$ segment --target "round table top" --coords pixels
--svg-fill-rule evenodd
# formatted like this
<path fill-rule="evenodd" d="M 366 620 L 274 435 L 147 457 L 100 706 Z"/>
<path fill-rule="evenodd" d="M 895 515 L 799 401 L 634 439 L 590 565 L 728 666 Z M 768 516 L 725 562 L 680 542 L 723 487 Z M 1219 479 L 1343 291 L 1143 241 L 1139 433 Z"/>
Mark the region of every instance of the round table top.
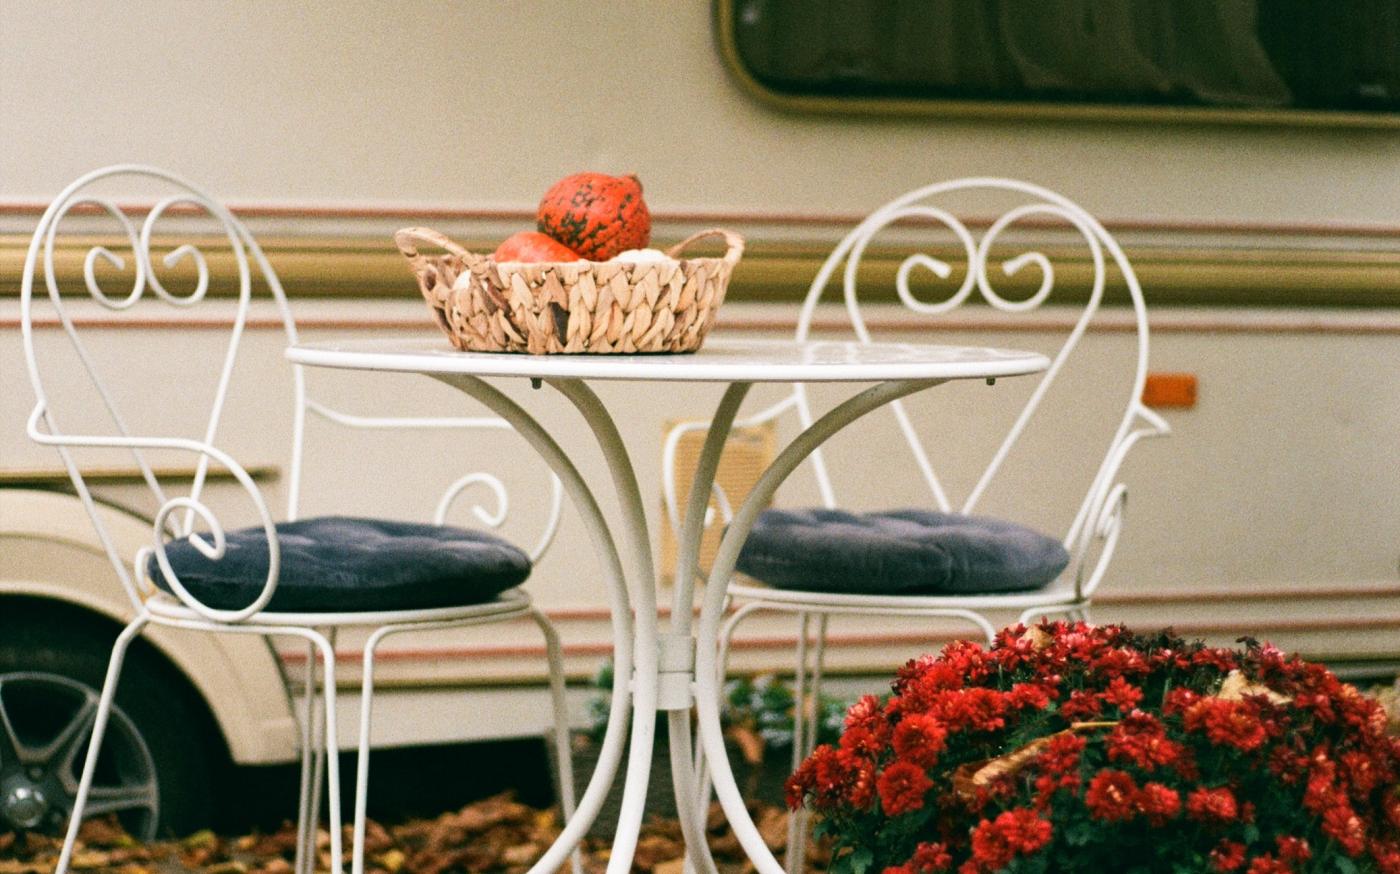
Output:
<path fill-rule="evenodd" d="M 1051 361 L 1039 353 L 994 348 L 878 342 L 807 341 L 710 337 L 698 352 L 682 354 L 557 354 L 539 355 L 455 351 L 443 337 L 362 339 L 299 344 L 286 349 L 286 357 L 297 364 L 359 370 L 538 378 L 697 382 L 875 382 L 893 380 L 951 379 L 1006 377 L 1045 371 Z"/>

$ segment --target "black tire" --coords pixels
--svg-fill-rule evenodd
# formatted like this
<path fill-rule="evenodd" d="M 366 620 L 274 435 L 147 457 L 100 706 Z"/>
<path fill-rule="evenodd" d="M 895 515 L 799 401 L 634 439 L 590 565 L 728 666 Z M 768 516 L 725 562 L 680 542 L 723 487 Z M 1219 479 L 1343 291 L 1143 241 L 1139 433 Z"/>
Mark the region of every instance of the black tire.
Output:
<path fill-rule="evenodd" d="M 223 776 L 227 759 L 207 711 L 185 679 L 153 647 L 138 639 L 129 649 L 120 676 L 113 713 L 105 735 L 99 774 L 113 774 L 115 782 L 137 782 L 152 770 L 158 797 L 153 812 L 137 808 L 117 815 L 124 825 L 138 838 L 181 836 L 212 824 L 216 810 L 216 779 Z M 33 720 L 36 700 L 55 711 L 75 713 L 83 695 L 100 695 L 118 627 L 86 614 L 17 611 L 17 616 L 0 604 L 0 678 L 9 677 L 9 684 L 0 684 L 0 695 L 19 696 L 13 709 Z M 53 833 L 61 828 L 71 803 L 71 792 L 64 799 L 50 799 L 50 812 L 36 828 Z M 84 729 L 81 749 L 74 764 L 80 774 L 89 732 Z M 16 824 L 4 820 L 5 811 L 0 808 L 0 826 Z M 44 785 L 54 794 L 58 793 L 52 779 Z M 11 761 L 11 791 L 17 778 Z M 42 724 L 35 734 L 42 741 Z M 35 778 L 43 769 L 31 769 Z M 7 773 L 0 761 L 0 774 Z"/>

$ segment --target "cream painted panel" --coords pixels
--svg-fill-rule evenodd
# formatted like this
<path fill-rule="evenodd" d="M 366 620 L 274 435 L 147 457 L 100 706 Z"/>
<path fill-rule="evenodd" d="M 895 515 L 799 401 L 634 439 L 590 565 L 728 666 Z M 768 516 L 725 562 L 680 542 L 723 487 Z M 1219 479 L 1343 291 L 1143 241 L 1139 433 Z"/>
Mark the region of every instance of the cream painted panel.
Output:
<path fill-rule="evenodd" d="M 709 3 L 478 2 L 354 3 L 189 3 L 167 0 L 96 4 L 72 0 L 7 0 L 0 8 L 0 197 L 45 201 L 77 174 L 106 163 L 135 160 L 169 166 L 232 201 L 529 207 L 559 175 L 587 168 L 641 174 L 652 206 L 665 210 L 861 213 L 920 182 L 966 175 L 1018 175 L 1063 191 L 1103 218 L 1373 223 L 1395 227 L 1400 199 L 1400 137 L 1395 132 L 1307 128 L 802 116 L 775 111 L 752 100 L 730 79 L 715 50 Z"/>
<path fill-rule="evenodd" d="M 1400 433 L 1400 400 L 1392 383 L 1400 346 L 1395 333 L 1240 333 L 1178 330 L 1153 336 L 1152 368 L 1198 373 L 1202 390 L 1196 410 L 1167 413 L 1177 434 L 1139 446 L 1122 472 L 1131 494 L 1127 527 L 1104 593 L 1180 593 L 1188 597 L 1159 611 L 1125 614 L 1162 624 L 1208 620 L 1215 607 L 1191 604 L 1189 592 L 1389 585 L 1397 583 L 1400 470 L 1394 463 L 1395 435 Z M 340 432 L 323 422 L 310 429 L 306 512 L 351 511 L 420 518 L 429 513 L 442 486 L 460 474 L 483 469 L 505 476 L 514 510 L 503 531 L 518 541 L 532 540 L 545 509 L 544 471 L 511 434 L 469 438 L 434 432 L 409 438 Z M 1033 427 L 984 507 L 1051 530 L 1063 530 L 1073 506 L 1064 495 L 1082 490 L 1095 434 L 1081 427 L 1128 389 L 1123 364 L 1132 349 L 1126 334 L 1092 332 Z M 947 386 L 910 405 L 917 421 L 937 437 L 932 446 L 951 459 L 942 472 L 954 491 L 968 486 L 1030 383 L 1014 380 Z M 559 537 L 529 584 L 533 595 L 560 618 L 575 672 L 584 673 L 607 638 L 595 561 L 575 514 L 566 510 Z M 284 463 L 288 386 L 279 333 L 260 328 L 247 337 L 245 380 L 232 394 L 223 444 L 247 464 Z M 925 501 L 890 418 L 878 412 L 832 443 L 838 493 L 852 506 L 874 508 Z M 668 419 L 708 415 L 720 394 L 714 386 L 667 393 L 622 383 L 599 386 L 637 460 L 644 493 L 659 495 L 660 424 Z M 311 392 L 356 412 L 468 413 L 471 402 L 424 378 L 312 373 Z M 153 350 L 168 343 L 195 360 L 213 355 L 219 336 L 214 330 L 96 330 L 94 354 L 123 362 L 132 375 L 151 380 L 172 376 Z M 547 389 L 534 393 L 523 380 L 503 387 L 530 408 L 579 458 L 586 475 L 605 482 L 601 460 L 576 415 Z M 537 674 L 538 662 L 507 652 L 511 646 L 536 647 L 535 639 L 505 628 L 479 632 L 494 654 L 478 662 L 439 666 L 454 676 L 517 679 Z M 0 432 L 0 459 L 7 468 L 52 465 L 54 458 L 26 441 L 19 426 L 31 400 L 13 381 L 0 398 L 0 418 L 15 425 Z M 978 332 L 936 334 L 934 340 L 1044 349 L 1056 338 L 1050 334 Z M 1318 604 L 1273 596 L 1251 608 L 1261 623 L 1324 614 Z M 374 319 L 413 317 L 419 306 L 365 303 L 336 311 L 340 318 Z M 169 397 L 183 397 L 179 384 L 163 393 L 134 394 L 128 398 L 148 418 L 167 414 Z M 786 505 L 815 500 L 811 481 L 799 472 L 779 496 Z M 7 331 L 0 346 L 0 371 L 22 373 L 16 333 Z M 478 644 L 445 636 L 397 646 L 471 647 Z M 736 305 L 726 330 L 740 330 L 746 317 L 773 311 Z M 305 328 L 306 339 L 326 339 L 355 332 Z M 1246 315 L 1220 310 L 1212 318 L 1248 324 Z M 777 393 L 770 387 L 756 389 L 750 409 Z M 417 668 L 385 668 L 410 683 Z M 1379 612 L 1351 614 L 1400 617 L 1383 603 Z M 648 505 L 654 523 L 660 520 L 659 498 Z M 247 507 L 230 500 L 229 512 L 247 514 Z M 834 390 L 821 389 L 817 400 L 834 401 Z"/>

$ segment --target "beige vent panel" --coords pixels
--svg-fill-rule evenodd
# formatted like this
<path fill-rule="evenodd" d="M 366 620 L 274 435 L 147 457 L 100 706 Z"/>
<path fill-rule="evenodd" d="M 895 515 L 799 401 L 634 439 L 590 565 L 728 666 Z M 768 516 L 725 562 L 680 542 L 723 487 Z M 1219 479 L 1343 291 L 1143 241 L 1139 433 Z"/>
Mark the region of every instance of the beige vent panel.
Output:
<path fill-rule="evenodd" d="M 715 478 L 736 510 L 747 498 L 765 469 L 771 464 L 776 453 L 776 430 L 772 423 L 757 426 L 733 429 L 723 450 Z M 677 449 L 675 469 L 679 507 L 684 510 L 707 432 L 693 430 L 680 439 Z M 675 577 L 678 546 L 676 534 L 662 506 L 661 577 L 666 584 L 673 584 Z M 708 573 L 719 545 L 724 526 L 714 497 L 709 504 L 715 511 L 715 521 L 702 537 L 699 560 L 701 567 Z M 673 420 L 665 425 L 664 435 L 681 422 Z"/>

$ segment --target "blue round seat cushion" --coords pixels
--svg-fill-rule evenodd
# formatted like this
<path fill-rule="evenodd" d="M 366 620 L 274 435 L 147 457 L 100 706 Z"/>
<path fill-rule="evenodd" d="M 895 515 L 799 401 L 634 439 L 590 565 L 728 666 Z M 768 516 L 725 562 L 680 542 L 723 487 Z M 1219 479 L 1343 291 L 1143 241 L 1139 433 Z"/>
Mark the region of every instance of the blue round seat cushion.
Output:
<path fill-rule="evenodd" d="M 454 527 L 366 518 L 329 516 L 276 524 L 280 561 L 277 590 L 265 610 L 280 612 L 355 612 L 441 608 L 483 603 L 525 581 L 532 567 L 527 555 L 509 542 L 489 534 Z M 247 606 L 261 593 L 267 578 L 269 555 L 265 530 L 260 526 L 228 532 L 224 558 L 211 561 L 185 539 L 167 544 L 166 552 L 174 573 L 188 591 L 209 607 L 233 610 Z M 148 575 L 159 588 L 171 591 L 153 555 L 148 564 Z"/>
<path fill-rule="evenodd" d="M 1034 590 L 1052 582 L 1068 564 L 1069 556 L 1061 542 L 1026 527 L 999 519 L 915 509 L 868 513 L 818 508 L 793 510 L 768 510 L 760 515 L 741 552 L 737 570 L 775 588 L 833 593 L 876 595 L 965 595 Z"/>

